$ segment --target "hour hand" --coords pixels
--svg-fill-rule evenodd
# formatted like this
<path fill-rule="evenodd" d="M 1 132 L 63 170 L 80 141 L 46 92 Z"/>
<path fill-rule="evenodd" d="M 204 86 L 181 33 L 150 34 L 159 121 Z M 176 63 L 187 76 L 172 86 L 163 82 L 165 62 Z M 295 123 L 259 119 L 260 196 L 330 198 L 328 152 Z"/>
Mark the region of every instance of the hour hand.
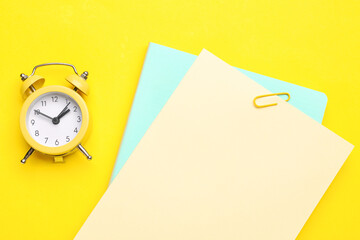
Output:
<path fill-rule="evenodd" d="M 71 102 L 67 103 L 63 110 L 61 111 L 57 117 L 58 118 L 59 118 L 65 114 L 63 113 L 67 110 L 70 103 Z"/>
<path fill-rule="evenodd" d="M 69 112 L 70 112 L 70 109 L 67 109 L 67 110 L 59 114 L 57 117 L 59 120 L 61 118 Z"/>
<path fill-rule="evenodd" d="M 61 112 L 58 116 L 53 118 L 52 121 L 52 123 L 56 125 L 60 123 L 60 118 L 61 118 L 69 112 L 70 112 L 70 109 L 68 109 L 66 110 Z"/>
<path fill-rule="evenodd" d="M 52 120 L 53 118 L 41 112 L 39 111 L 41 110 L 34 110 L 35 114 L 39 114 L 48 118 Z"/>

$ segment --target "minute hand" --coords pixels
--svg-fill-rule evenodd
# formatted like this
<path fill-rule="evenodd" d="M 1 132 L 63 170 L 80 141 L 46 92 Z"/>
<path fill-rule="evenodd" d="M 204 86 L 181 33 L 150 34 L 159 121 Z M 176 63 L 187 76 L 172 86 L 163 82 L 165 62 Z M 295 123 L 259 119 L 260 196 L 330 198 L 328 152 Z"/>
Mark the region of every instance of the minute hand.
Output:
<path fill-rule="evenodd" d="M 44 116 L 52 120 L 53 118 L 41 112 L 39 111 L 41 110 L 34 110 L 35 112 L 36 113 Z"/>

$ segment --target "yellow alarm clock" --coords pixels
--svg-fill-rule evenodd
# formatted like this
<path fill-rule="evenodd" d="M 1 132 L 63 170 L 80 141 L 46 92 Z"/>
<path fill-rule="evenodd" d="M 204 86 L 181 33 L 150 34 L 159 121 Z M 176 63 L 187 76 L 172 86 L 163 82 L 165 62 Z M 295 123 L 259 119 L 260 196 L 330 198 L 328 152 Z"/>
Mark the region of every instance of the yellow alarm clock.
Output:
<path fill-rule="evenodd" d="M 85 101 L 78 92 L 79 91 L 86 95 L 89 93 L 89 87 L 86 81 L 89 73 L 85 71 L 80 76 L 73 65 L 65 63 L 47 63 L 35 66 L 30 76 L 23 74 L 19 75 L 23 81 L 21 92 L 26 99 L 22 108 L 20 116 L 20 125 L 21 131 L 26 141 L 30 146 L 30 148 L 20 163 L 25 163 L 26 161 L 35 150 L 42 153 L 53 157 L 55 162 L 63 162 L 63 157 L 73 152 L 78 148 L 90 161 L 92 158 L 81 144 L 85 136 L 89 125 L 89 113 Z M 65 78 L 69 82 L 75 87 L 71 88 L 56 85 L 52 86 L 42 87 L 45 80 L 42 76 L 34 75 L 37 68 L 50 65 L 60 65 L 72 67 L 75 73 Z"/>

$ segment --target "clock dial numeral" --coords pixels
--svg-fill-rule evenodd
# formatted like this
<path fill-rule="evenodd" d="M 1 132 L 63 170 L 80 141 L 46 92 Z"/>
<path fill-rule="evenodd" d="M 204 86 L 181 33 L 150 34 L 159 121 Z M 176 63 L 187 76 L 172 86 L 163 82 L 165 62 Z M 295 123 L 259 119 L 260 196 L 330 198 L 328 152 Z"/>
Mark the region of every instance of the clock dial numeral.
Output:
<path fill-rule="evenodd" d="M 57 138 L 55 141 L 55 145 L 59 145 L 59 142 Z"/>
<path fill-rule="evenodd" d="M 73 110 L 74 108 L 73 112 L 77 112 L 77 106 L 73 106 Z"/>
<path fill-rule="evenodd" d="M 70 142 L 70 137 L 68 135 L 66 138 L 66 142 Z"/>
<path fill-rule="evenodd" d="M 35 115 L 40 115 L 40 110 L 39 109 L 35 109 L 34 112 Z"/>
<path fill-rule="evenodd" d="M 58 102 L 58 96 L 52 96 L 54 97 L 50 97 L 52 98 L 52 102 Z"/>
<path fill-rule="evenodd" d="M 79 133 L 78 132 L 77 126 L 74 130 L 75 133 Z"/>
<path fill-rule="evenodd" d="M 39 136 L 39 130 L 35 130 L 35 136 Z"/>
<path fill-rule="evenodd" d="M 48 141 L 48 137 L 45 137 L 45 145 Z"/>
<path fill-rule="evenodd" d="M 81 117 L 79 116 L 77 116 L 77 122 L 81 122 Z"/>
<path fill-rule="evenodd" d="M 35 123 L 35 120 L 33 118 L 31 121 L 32 127 Z"/>
<path fill-rule="evenodd" d="M 44 100 L 45 101 L 41 101 L 41 106 L 46 106 L 46 101 Z"/>

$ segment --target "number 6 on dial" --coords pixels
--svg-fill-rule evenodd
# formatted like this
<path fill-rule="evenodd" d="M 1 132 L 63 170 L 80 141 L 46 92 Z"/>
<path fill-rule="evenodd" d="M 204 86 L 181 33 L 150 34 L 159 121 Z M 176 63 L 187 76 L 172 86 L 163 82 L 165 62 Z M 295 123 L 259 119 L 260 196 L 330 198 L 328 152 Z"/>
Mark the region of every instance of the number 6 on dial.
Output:
<path fill-rule="evenodd" d="M 78 92 L 79 91 L 87 95 L 89 90 L 86 80 L 89 73 L 85 72 L 79 76 L 74 66 L 66 63 L 48 63 L 35 66 L 32 73 L 29 77 L 24 74 L 19 75 L 24 82 L 21 89 L 22 94 L 26 99 L 22 108 L 20 116 L 20 127 L 23 135 L 28 144 L 31 146 L 25 156 L 20 163 L 24 163 L 35 150 L 53 157 L 55 162 L 63 162 L 63 157 L 73 152 L 78 149 L 90 160 L 92 158 L 81 144 L 87 131 L 89 123 L 89 113 L 85 101 Z M 72 89 L 62 86 L 55 85 L 41 88 L 45 80 L 42 76 L 34 75 L 37 68 L 51 65 L 62 65 L 72 67 L 76 74 L 71 75 L 65 78 L 75 87 Z"/>

